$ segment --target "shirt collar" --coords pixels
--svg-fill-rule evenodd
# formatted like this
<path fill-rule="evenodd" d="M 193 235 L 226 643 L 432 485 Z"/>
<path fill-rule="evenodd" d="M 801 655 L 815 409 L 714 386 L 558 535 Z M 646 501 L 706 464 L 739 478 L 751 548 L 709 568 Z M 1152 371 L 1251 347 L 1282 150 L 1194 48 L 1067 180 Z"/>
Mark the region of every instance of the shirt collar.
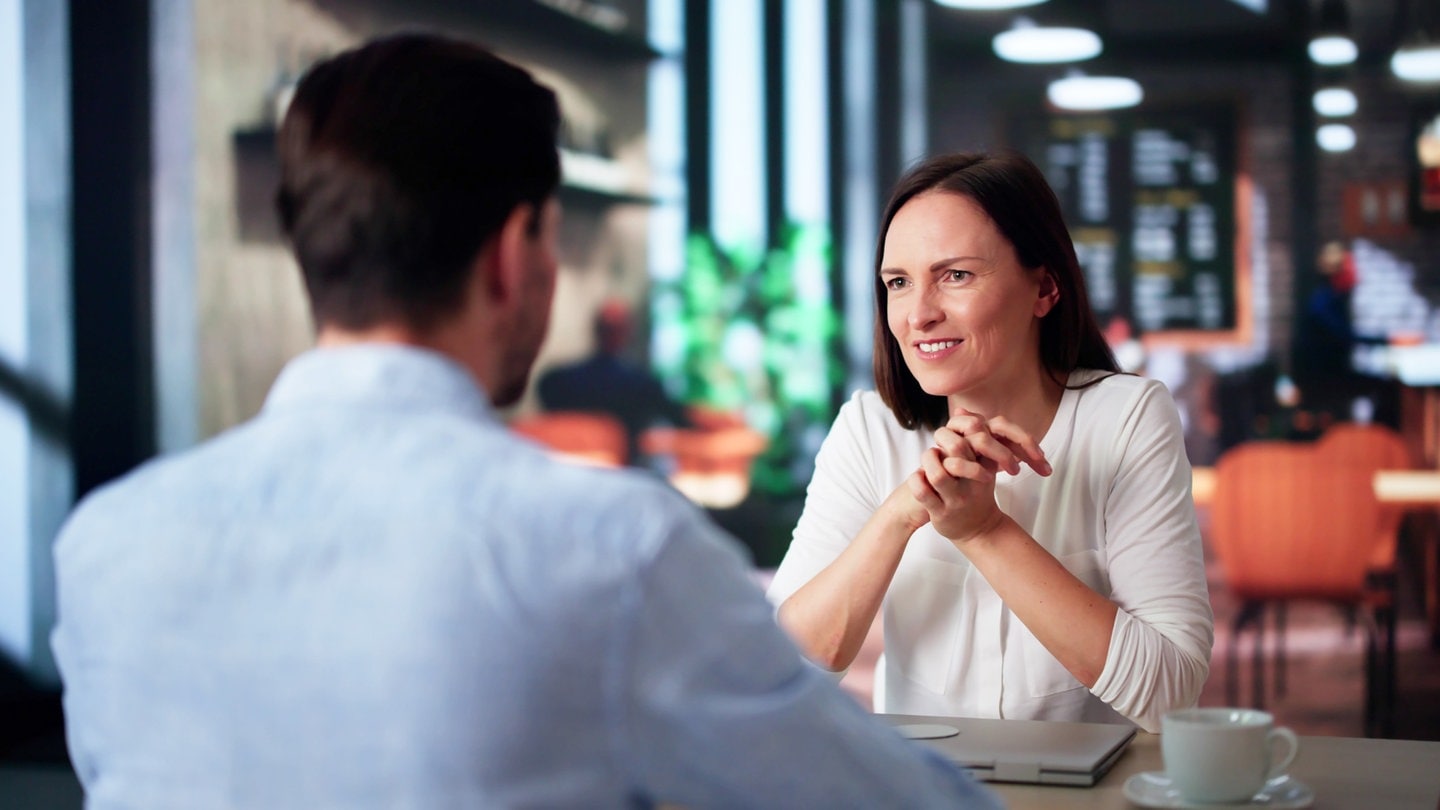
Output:
<path fill-rule="evenodd" d="M 444 354 L 432 350 L 396 344 L 365 343 L 338 347 L 315 348 L 303 353 L 286 364 L 266 398 L 262 411 L 268 413 L 320 405 L 357 404 L 418 410 L 441 410 L 487 420 L 496 419 L 495 412 L 484 389 L 464 367 Z"/>

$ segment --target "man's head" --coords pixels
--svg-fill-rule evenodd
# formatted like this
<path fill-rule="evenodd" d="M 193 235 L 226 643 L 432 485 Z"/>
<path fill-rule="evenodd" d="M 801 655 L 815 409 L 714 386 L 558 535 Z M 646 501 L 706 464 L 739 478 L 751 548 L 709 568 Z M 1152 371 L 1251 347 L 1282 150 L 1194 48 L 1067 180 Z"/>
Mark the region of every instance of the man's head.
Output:
<path fill-rule="evenodd" d="M 479 273 L 490 272 L 476 262 L 502 252 L 542 276 L 547 268 L 524 253 L 523 239 L 553 241 L 554 197 L 561 173 L 556 145 L 560 114 L 555 94 L 518 67 L 477 46 L 435 35 L 405 34 L 377 40 L 318 63 L 301 80 L 278 136 L 282 179 L 277 200 L 281 221 L 300 264 L 317 328 L 364 334 L 386 326 L 424 337 L 448 328 L 463 314 Z M 553 278 L 525 278 L 522 266 L 498 292 L 532 309 L 517 344 L 534 337 L 537 346 L 508 346 L 509 359 L 496 365 L 529 367 L 547 322 Z M 519 222 L 518 251 L 499 251 L 511 222 Z M 491 390 L 497 402 L 505 400 L 506 392 Z"/>

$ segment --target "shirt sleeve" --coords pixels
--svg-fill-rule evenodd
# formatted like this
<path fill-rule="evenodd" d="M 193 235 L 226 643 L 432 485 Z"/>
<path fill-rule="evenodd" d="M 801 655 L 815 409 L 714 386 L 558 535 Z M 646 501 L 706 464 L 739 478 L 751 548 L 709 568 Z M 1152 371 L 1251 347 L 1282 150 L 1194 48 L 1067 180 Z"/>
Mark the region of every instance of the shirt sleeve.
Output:
<path fill-rule="evenodd" d="M 614 650 L 612 671 L 619 672 L 612 695 L 619 728 L 618 757 L 627 764 L 638 793 L 648 800 L 697 807 L 785 806 L 806 807 L 999 807 L 996 797 L 938 754 L 906 739 L 867 713 L 814 666 L 808 663 L 775 623 L 769 603 L 751 579 L 735 546 L 699 517 L 675 521 L 668 538 L 629 596 L 623 611 L 627 626 Z"/>
<path fill-rule="evenodd" d="M 1118 466 L 1105 507 L 1107 566 L 1112 598 L 1119 606 L 1105 666 L 1091 692 L 1148 731 L 1158 731 L 1164 712 L 1195 705 L 1208 672 L 1213 636 L 1213 617 L 1206 580 L 1202 545 L 1191 492 L 1191 472 L 1177 411 L 1162 384 L 1152 382 L 1141 389 L 1135 406 L 1129 409 L 1117 435 Z"/>

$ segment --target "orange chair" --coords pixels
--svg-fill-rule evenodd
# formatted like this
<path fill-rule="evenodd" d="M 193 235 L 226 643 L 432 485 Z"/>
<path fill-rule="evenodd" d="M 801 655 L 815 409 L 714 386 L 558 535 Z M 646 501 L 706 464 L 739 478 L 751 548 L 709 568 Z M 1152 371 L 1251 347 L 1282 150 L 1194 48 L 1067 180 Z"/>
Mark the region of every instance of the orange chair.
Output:
<path fill-rule="evenodd" d="M 1331 426 L 1319 439 L 1317 447 L 1327 464 L 1366 470 L 1373 476 L 1376 471 L 1389 469 L 1412 469 L 1414 465 L 1410 449 L 1398 432 L 1384 425 L 1343 422 Z M 1384 648 L 1388 657 L 1382 667 L 1395 672 L 1395 642 L 1398 607 L 1398 575 L 1396 563 L 1400 533 L 1405 511 L 1404 506 L 1393 504 L 1380 504 L 1367 578 L 1386 637 Z M 1384 703 L 1393 704 L 1393 694 L 1378 698 Z"/>
<path fill-rule="evenodd" d="M 1345 422 L 1333 425 L 1319 438 L 1317 446 L 1330 463 L 1343 465 L 1374 472 L 1384 469 L 1409 469 L 1414 466 L 1409 449 L 1404 440 L 1396 431 L 1382 425 Z M 1398 545 L 1398 534 L 1405 511 L 1401 506 L 1382 504 L 1371 562 L 1371 571 L 1393 579 Z"/>
<path fill-rule="evenodd" d="M 1388 732 L 1393 698 L 1393 636 L 1381 632 L 1389 606 L 1376 601 L 1366 582 L 1380 518 L 1370 470 L 1327 462 L 1317 445 L 1275 441 L 1254 441 L 1238 445 L 1222 455 L 1216 465 L 1216 489 L 1210 515 L 1210 541 L 1225 582 L 1240 603 L 1229 642 L 1227 699 L 1238 706 L 1238 649 L 1240 637 L 1249 624 L 1256 625 L 1252 658 L 1253 705 L 1263 708 L 1265 697 L 1263 640 L 1265 608 L 1298 600 L 1318 600 L 1335 604 L 1364 617 L 1366 628 L 1366 690 L 1364 715 L 1367 734 Z M 1277 661 L 1283 660 L 1283 635 L 1277 646 Z"/>
<path fill-rule="evenodd" d="M 616 467 L 625 465 L 628 460 L 627 435 L 623 424 L 615 417 L 603 413 L 574 411 L 552 411 L 518 417 L 509 423 L 513 431 L 545 445 L 563 457 L 584 463 Z"/>
<path fill-rule="evenodd" d="M 673 458 L 675 467 L 669 476 L 670 483 L 696 503 L 709 508 L 731 508 L 743 501 L 750 491 L 752 462 L 768 448 L 768 437 L 737 420 L 709 421 L 705 428 L 695 429 L 660 427 L 648 429 L 639 437 L 642 452 L 652 456 L 668 456 Z"/>

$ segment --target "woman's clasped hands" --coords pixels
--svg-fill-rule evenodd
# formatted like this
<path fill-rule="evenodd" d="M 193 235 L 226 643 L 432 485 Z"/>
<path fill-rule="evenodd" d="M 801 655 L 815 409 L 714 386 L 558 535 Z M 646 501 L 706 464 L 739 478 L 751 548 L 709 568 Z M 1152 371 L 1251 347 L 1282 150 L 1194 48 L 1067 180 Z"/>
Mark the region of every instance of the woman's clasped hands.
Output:
<path fill-rule="evenodd" d="M 941 534 L 959 547 L 990 532 L 1008 519 L 994 498 L 995 476 L 1001 470 L 1016 476 L 1024 463 L 1044 477 L 1053 472 L 1037 441 L 1003 416 L 986 417 L 957 407 L 948 423 L 935 433 L 935 445 L 923 453 L 920 468 L 902 485 L 925 515 L 915 514 L 921 524 L 928 522 Z"/>

